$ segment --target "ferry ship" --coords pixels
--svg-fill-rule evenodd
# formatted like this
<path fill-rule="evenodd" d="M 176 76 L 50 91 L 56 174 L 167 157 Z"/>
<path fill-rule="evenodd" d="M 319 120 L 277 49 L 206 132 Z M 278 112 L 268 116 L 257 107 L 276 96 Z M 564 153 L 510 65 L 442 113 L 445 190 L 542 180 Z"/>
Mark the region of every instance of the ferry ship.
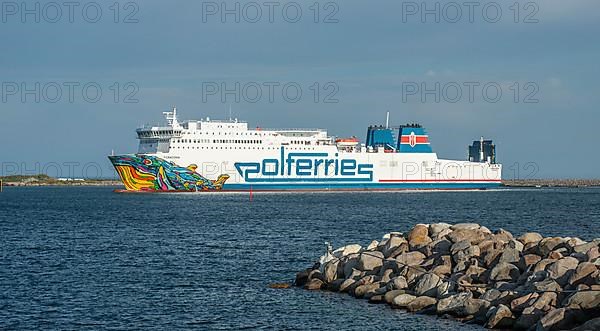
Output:
<path fill-rule="evenodd" d="M 143 192 L 250 191 L 311 190 L 395 190 L 416 189 L 443 190 L 492 188 L 501 185 L 501 165 L 496 163 L 495 146 L 491 140 L 477 139 L 469 148 L 468 158 L 464 160 L 439 159 L 433 150 L 426 130 L 420 124 L 410 124 L 393 127 L 389 125 L 389 112 L 385 125 L 369 126 L 364 143 L 355 137 L 345 138 L 330 136 L 325 129 L 281 129 L 249 128 L 248 123 L 236 119 L 216 120 L 211 119 L 179 121 L 176 108 L 165 113 L 166 126 L 144 126 L 136 130 L 140 145 L 136 154 L 109 156 L 127 191 Z"/>

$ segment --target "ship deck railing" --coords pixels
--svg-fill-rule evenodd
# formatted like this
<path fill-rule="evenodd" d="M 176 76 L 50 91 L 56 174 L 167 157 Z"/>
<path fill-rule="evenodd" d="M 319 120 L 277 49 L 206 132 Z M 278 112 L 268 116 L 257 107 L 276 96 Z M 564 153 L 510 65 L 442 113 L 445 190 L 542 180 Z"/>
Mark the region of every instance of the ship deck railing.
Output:
<path fill-rule="evenodd" d="M 328 130 L 316 128 L 262 128 L 261 126 L 260 130 L 267 131 L 286 132 L 325 132 Z"/>

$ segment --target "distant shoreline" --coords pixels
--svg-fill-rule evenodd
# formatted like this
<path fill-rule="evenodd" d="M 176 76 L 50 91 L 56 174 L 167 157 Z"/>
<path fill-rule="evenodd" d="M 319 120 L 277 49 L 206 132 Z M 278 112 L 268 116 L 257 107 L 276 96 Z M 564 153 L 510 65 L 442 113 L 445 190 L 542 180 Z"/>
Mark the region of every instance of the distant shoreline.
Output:
<path fill-rule="evenodd" d="M 3 187 L 20 187 L 43 186 L 124 186 L 120 180 L 110 179 L 58 179 L 44 175 L 30 176 L 20 176 L 10 176 L 0 177 Z M 600 187 L 600 179 L 524 179 L 520 180 L 503 180 L 502 187 L 515 187 L 519 188 L 532 187 L 568 187 L 572 188 L 579 187 Z"/>
<path fill-rule="evenodd" d="M 47 183 L 41 182 L 34 183 L 12 182 L 2 182 L 2 187 L 29 187 L 52 186 L 58 187 L 61 186 L 67 187 L 74 186 L 117 186 L 122 187 L 123 185 L 120 181 L 108 180 L 95 180 L 91 181 L 66 182 L 51 182 Z"/>
<path fill-rule="evenodd" d="M 502 186 L 507 187 L 600 187 L 600 179 L 524 179 L 520 180 L 502 180 Z"/>
<path fill-rule="evenodd" d="M 113 179 L 88 179 L 66 178 L 55 178 L 45 175 L 17 175 L 13 176 L 8 176 L 0 177 L 0 182 L 3 187 L 20 187 L 43 186 L 123 186 L 121 181 Z"/>

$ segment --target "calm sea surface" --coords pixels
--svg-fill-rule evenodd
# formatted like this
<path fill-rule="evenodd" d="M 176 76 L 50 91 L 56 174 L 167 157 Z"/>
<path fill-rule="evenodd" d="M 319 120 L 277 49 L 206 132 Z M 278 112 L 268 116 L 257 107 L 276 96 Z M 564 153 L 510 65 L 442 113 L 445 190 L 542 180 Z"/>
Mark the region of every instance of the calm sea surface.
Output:
<path fill-rule="evenodd" d="M 324 241 L 331 241 L 335 247 L 350 243 L 366 244 L 390 231 L 405 231 L 418 222 L 479 222 L 493 230 L 501 227 L 516 234 L 534 230 L 545 235 L 578 236 L 585 239 L 600 237 L 600 189 L 534 189 L 464 192 L 255 194 L 251 203 L 247 194 L 116 194 L 109 188 L 42 188 L 5 188 L 0 197 L 0 329 L 128 329 L 143 328 L 164 329 L 350 329 L 446 330 L 482 328 L 427 316 L 415 315 L 354 299 L 346 295 L 296 289 L 276 290 L 267 288 L 268 283 L 292 281 L 296 272 L 311 265 L 324 250 Z"/>

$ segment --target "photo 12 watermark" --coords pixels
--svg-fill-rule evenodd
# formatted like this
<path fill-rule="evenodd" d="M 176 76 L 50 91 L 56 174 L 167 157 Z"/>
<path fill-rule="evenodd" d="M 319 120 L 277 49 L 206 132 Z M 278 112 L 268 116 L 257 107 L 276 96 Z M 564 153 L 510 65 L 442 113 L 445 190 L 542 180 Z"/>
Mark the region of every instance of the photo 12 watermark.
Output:
<path fill-rule="evenodd" d="M 511 164 L 504 166 L 505 172 L 504 171 L 505 179 L 516 180 L 523 180 L 534 179 L 538 174 L 540 170 L 538 163 L 530 161 L 528 162 L 515 162 Z"/>
<path fill-rule="evenodd" d="M 44 23 L 56 24 L 57 23 L 89 23 L 93 24 L 101 22 L 123 23 L 128 24 L 139 23 L 139 17 L 140 7 L 137 1 L 117 2 L 113 1 L 101 2 L 88 1 L 84 2 L 78 1 L 3 1 L 0 6 L 0 14 L 2 23 L 19 23 L 23 24 Z"/>
<path fill-rule="evenodd" d="M 414 102 L 427 103 L 455 103 L 464 102 L 473 103 L 477 102 L 496 103 L 503 101 L 508 101 L 516 103 L 539 103 L 537 96 L 540 89 L 538 84 L 534 82 L 515 82 L 503 83 L 490 81 L 484 82 L 475 81 L 459 82 L 455 81 L 447 82 L 402 82 L 402 103 Z"/>
<path fill-rule="evenodd" d="M 402 2 L 401 17 L 402 23 L 493 23 L 506 22 L 531 24 L 540 22 L 538 16 L 540 9 L 539 3 L 531 1 L 527 2 L 509 1 L 495 2 L 497 1 L 465 1 L 461 2 L 449 1 L 427 1 L 406 1 Z"/>
<path fill-rule="evenodd" d="M 61 82 L 41 82 L 10 81 L 1 83 L 0 94 L 1 103 L 74 103 L 78 102 L 91 103 L 105 102 L 122 103 L 138 103 L 137 95 L 140 89 L 137 83 L 133 82 L 112 82 L 109 84 L 105 84 L 97 82 L 79 82 L 75 81 Z"/>
<path fill-rule="evenodd" d="M 323 2 L 315 2 L 311 1 L 303 2 L 296 2 L 292 1 L 282 2 L 276 1 L 254 2 L 245 2 L 223 1 L 218 2 L 210 1 L 203 1 L 201 11 L 202 23 L 210 23 L 214 22 L 225 23 L 276 23 L 280 22 L 289 23 L 298 23 L 303 21 L 315 23 L 324 23 L 326 24 L 339 23 L 339 15 L 340 7 L 338 3 L 333 1 Z"/>
<path fill-rule="evenodd" d="M 336 82 L 313 82 L 308 84 L 290 81 L 282 82 L 277 81 L 259 82 L 254 81 L 248 82 L 213 82 L 202 82 L 202 102 L 217 101 L 223 103 L 254 103 L 263 102 L 274 103 L 278 102 L 293 103 L 297 103 L 303 101 L 308 101 L 316 103 L 339 103 L 337 96 L 340 89 Z"/>

